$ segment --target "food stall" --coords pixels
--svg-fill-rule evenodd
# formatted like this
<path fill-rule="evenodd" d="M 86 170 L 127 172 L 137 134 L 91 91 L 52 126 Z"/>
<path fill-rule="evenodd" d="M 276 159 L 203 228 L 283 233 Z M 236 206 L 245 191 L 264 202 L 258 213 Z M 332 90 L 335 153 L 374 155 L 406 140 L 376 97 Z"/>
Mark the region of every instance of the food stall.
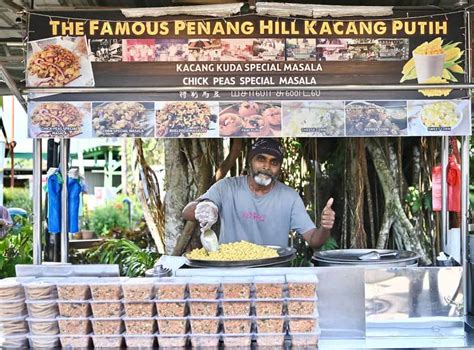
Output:
<path fill-rule="evenodd" d="M 449 13 L 427 10 L 342 19 L 334 18 L 319 19 L 270 13 L 267 5 L 257 5 L 256 14 L 238 15 L 241 6 L 232 5 L 218 15 L 208 7 L 190 17 L 136 9 L 119 11 L 29 12 L 27 72 L 29 131 L 35 145 L 34 202 L 34 264 L 17 268 L 17 280 L 0 282 L 1 300 L 11 311 L 15 303 L 14 315 L 0 314 L 4 342 L 15 347 L 29 339 L 35 345 L 80 347 L 93 345 L 162 346 L 251 346 L 252 341 L 261 346 L 284 346 L 333 348 L 468 346 L 472 343 L 464 328 L 469 322 L 467 303 L 470 265 L 467 253 L 467 194 L 469 151 L 471 128 L 470 79 L 465 82 L 470 60 L 464 47 L 469 42 L 468 12 L 461 10 Z M 41 266 L 41 138 L 60 137 L 63 150 L 71 138 L 122 137 L 212 138 L 217 137 L 335 137 L 437 136 L 443 139 L 443 165 L 446 170 L 449 136 L 461 136 L 462 174 L 461 267 L 420 267 L 379 263 L 369 267 L 363 265 L 301 268 L 267 267 L 291 257 L 292 251 L 281 250 L 276 261 L 254 261 L 255 268 L 198 261 L 187 262 L 205 268 L 179 269 L 182 257 L 163 259 L 163 264 L 174 266 L 172 278 L 125 279 L 117 277 L 117 269 L 67 265 L 67 220 L 62 221 L 61 259 L 64 266 Z M 284 40 L 304 38 L 304 51 L 318 53 L 317 38 L 402 38 L 414 55 L 408 60 L 378 60 L 331 62 L 293 55 L 289 61 Z M 443 186 L 443 235 L 447 234 L 446 190 Z M 238 44 L 242 38 L 253 40 L 242 56 Z M 67 217 L 67 188 L 63 186 L 63 218 Z M 122 58 L 104 54 L 103 50 L 116 52 L 121 43 Z M 67 159 L 61 159 L 61 173 L 67 174 Z M 416 257 L 408 256 L 407 265 L 416 265 Z M 300 48 L 297 40 L 291 49 L 298 53 Z M 320 260 L 335 263 L 327 255 Z M 13 83 L 11 91 L 21 98 Z M 225 46 L 225 60 L 220 59 Z"/>

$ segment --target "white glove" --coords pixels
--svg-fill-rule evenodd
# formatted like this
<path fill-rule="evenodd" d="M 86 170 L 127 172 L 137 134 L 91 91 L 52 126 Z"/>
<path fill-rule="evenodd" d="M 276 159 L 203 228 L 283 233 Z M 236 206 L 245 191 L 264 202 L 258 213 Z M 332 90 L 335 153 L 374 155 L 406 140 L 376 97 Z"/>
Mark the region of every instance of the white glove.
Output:
<path fill-rule="evenodd" d="M 216 205 L 212 202 L 208 201 L 204 201 L 197 204 L 195 210 L 195 216 L 196 220 L 200 223 L 201 228 L 201 232 L 204 232 L 217 222 L 218 216 L 218 209 Z"/>

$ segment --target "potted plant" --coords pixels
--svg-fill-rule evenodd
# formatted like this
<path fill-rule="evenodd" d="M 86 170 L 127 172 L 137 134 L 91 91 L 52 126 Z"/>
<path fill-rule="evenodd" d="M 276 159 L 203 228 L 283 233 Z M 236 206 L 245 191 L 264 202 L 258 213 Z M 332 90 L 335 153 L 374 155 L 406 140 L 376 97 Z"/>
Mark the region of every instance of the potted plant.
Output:
<path fill-rule="evenodd" d="M 82 233 L 82 239 L 90 239 L 94 238 L 95 232 L 92 230 L 90 218 L 89 214 L 88 213 L 84 216 L 83 221 L 83 227 L 81 231 Z"/>

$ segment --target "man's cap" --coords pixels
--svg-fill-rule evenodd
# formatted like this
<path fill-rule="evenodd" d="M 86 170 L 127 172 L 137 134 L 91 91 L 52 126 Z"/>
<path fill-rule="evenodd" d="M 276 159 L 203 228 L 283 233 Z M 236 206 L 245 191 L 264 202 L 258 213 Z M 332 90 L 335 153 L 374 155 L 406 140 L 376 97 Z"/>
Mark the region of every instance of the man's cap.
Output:
<path fill-rule="evenodd" d="M 283 158 L 283 150 L 282 146 L 280 142 L 274 139 L 270 138 L 260 138 L 252 145 L 252 149 L 249 153 L 249 161 L 253 159 L 257 154 L 268 154 L 274 156 L 282 164 Z"/>

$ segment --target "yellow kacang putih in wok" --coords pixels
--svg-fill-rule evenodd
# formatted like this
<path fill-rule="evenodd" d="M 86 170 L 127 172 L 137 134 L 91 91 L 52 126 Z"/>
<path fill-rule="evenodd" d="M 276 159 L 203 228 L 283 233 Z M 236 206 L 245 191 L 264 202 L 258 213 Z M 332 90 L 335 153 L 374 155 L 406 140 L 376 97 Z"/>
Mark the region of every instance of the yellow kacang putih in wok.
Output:
<path fill-rule="evenodd" d="M 275 249 L 259 245 L 245 241 L 221 244 L 216 252 L 209 253 L 203 248 L 195 249 L 186 255 L 187 259 L 200 260 L 229 261 L 255 260 L 271 258 L 279 256 Z"/>

